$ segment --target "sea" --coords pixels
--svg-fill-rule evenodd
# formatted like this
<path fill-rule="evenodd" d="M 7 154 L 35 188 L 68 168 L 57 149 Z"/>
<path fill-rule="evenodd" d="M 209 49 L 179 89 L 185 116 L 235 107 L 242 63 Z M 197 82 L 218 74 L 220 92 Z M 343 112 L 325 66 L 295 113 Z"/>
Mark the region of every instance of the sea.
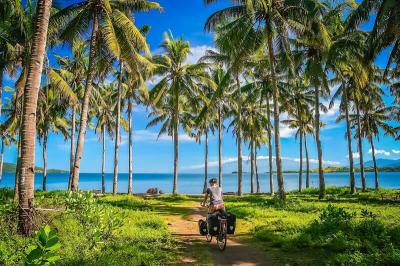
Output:
<path fill-rule="evenodd" d="M 133 173 L 133 193 L 144 193 L 150 188 L 156 188 L 164 193 L 171 193 L 173 184 L 173 174 L 169 173 Z M 183 194 L 198 194 L 202 192 L 204 181 L 204 175 L 200 174 L 181 173 L 178 177 L 178 193 Z M 79 188 L 82 190 L 101 190 L 101 173 L 80 173 Z M 47 179 L 47 190 L 66 190 L 68 182 L 69 173 L 49 173 Z M 381 172 L 379 175 L 379 183 L 381 188 L 395 188 L 400 189 L 400 172 Z M 325 182 L 327 186 L 349 186 L 349 177 L 348 173 L 325 173 Z M 224 192 L 237 192 L 237 174 L 223 174 L 222 188 Z M 286 191 L 295 190 L 298 188 L 298 173 L 284 173 L 284 183 Z M 118 175 L 118 193 L 127 193 L 128 174 L 122 173 Z M 0 187 L 14 187 L 14 174 L 4 173 L 0 183 Z M 269 173 L 264 173 L 259 175 L 261 192 L 269 192 Z M 243 192 L 250 192 L 250 174 L 244 172 L 243 177 Z M 106 173 L 106 192 L 112 191 L 113 173 Z M 366 184 L 370 188 L 374 187 L 374 172 L 366 172 Z M 310 187 L 318 187 L 318 173 L 310 173 Z M 35 176 L 35 189 L 42 189 L 42 174 L 38 172 Z M 356 184 L 359 188 L 361 184 L 360 176 L 356 173 Z M 275 192 L 277 188 L 276 175 L 274 180 Z M 208 178 L 217 177 L 217 174 L 210 174 Z M 305 187 L 305 174 L 303 174 L 303 187 Z"/>

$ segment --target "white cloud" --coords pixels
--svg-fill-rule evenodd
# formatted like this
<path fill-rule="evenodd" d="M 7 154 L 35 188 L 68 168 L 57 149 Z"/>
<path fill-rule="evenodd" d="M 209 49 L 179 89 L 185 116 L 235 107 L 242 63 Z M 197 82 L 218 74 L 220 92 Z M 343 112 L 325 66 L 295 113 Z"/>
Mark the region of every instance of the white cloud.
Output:
<path fill-rule="evenodd" d="M 388 151 L 381 149 L 383 150 L 377 149 L 375 149 L 375 154 L 377 155 L 381 154 L 386 156 L 390 156 L 391 153 Z M 372 149 L 369 149 L 368 153 L 371 154 L 372 154 Z"/>
<path fill-rule="evenodd" d="M 195 46 L 190 48 L 191 52 L 188 56 L 186 60 L 186 63 L 190 64 L 197 63 L 200 58 L 205 55 L 206 51 L 209 50 L 215 50 L 215 48 L 210 46 L 204 45 L 200 45 L 202 46 Z"/>
<path fill-rule="evenodd" d="M 353 158 L 356 159 L 360 158 L 360 156 L 359 152 L 354 152 L 353 154 Z M 348 154 L 347 156 L 346 154 L 346 158 L 349 158 Z"/>
<path fill-rule="evenodd" d="M 182 166 L 183 169 L 188 170 L 200 169 L 204 168 L 204 164 L 196 164 L 198 165 L 194 165 L 183 167 Z M 222 165 L 229 163 L 233 163 L 237 162 L 237 157 L 227 157 L 229 158 L 224 158 L 222 161 Z M 300 158 L 282 156 L 281 158 L 283 161 L 287 161 L 300 162 Z M 323 160 L 323 164 L 328 165 L 340 165 L 340 162 L 335 161 Z M 218 166 L 218 160 L 214 161 L 209 161 L 208 166 L 211 167 Z M 267 156 L 258 156 L 257 159 L 259 161 L 263 160 L 267 160 L 270 158 Z M 249 156 L 245 155 L 242 156 L 244 162 L 245 161 L 249 161 Z M 309 159 L 310 163 L 318 163 L 318 159 Z M 273 156 L 273 160 L 275 160 L 275 156 Z M 303 162 L 305 162 L 305 158 L 303 158 Z"/>
<path fill-rule="evenodd" d="M 400 154 L 400 150 L 392 149 L 392 152 L 395 154 Z"/>
<path fill-rule="evenodd" d="M 137 130 L 132 133 L 134 143 L 135 142 L 141 141 L 146 142 L 153 142 L 157 141 L 158 132 L 154 132 L 147 130 Z M 196 140 L 192 138 L 185 134 L 178 134 L 179 142 L 193 142 Z M 172 137 L 164 134 L 158 138 L 158 141 L 172 141 Z M 121 144 L 123 143 L 127 143 L 122 141 L 125 139 L 127 139 L 128 135 L 123 135 L 122 138 Z"/>
<path fill-rule="evenodd" d="M 280 137 L 283 138 L 290 138 L 294 136 L 295 135 L 296 129 L 289 128 L 287 125 L 281 125 L 280 128 Z"/>

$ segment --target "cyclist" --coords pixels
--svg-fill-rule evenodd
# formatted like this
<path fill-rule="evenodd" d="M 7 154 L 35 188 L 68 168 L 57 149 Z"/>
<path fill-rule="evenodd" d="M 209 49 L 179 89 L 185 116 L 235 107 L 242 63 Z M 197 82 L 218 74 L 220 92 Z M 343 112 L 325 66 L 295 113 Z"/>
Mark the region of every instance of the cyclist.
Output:
<path fill-rule="evenodd" d="M 223 194 L 222 190 L 217 184 L 217 179 L 212 177 L 209 181 L 210 186 L 206 191 L 205 196 L 204 194 L 204 199 L 201 205 L 205 207 L 208 198 L 210 198 L 210 204 L 208 214 L 212 215 L 216 213 L 220 213 L 221 215 L 225 215 L 225 208 L 223 198 Z"/>

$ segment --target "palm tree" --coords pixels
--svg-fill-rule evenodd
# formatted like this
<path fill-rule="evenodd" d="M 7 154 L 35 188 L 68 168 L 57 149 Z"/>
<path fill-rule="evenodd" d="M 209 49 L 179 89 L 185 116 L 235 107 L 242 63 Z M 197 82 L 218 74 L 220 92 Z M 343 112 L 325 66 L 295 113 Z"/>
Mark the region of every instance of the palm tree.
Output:
<path fill-rule="evenodd" d="M 216 87 L 215 92 L 210 95 L 209 94 L 210 102 L 209 106 L 206 104 L 201 111 L 199 115 L 200 118 L 207 114 L 215 112 L 217 113 L 217 123 L 216 127 L 218 128 L 218 183 L 221 188 L 222 186 L 222 146 L 224 114 L 226 113 L 229 108 L 227 101 L 228 101 L 227 95 L 232 85 L 232 80 L 230 76 L 230 72 L 225 71 L 221 64 L 213 64 L 210 68 L 210 75 Z M 209 60 L 209 55 L 213 54 L 213 51 L 207 51 L 205 56 L 200 59 L 200 61 Z M 214 100 L 214 99 L 218 98 L 218 101 Z"/>
<path fill-rule="evenodd" d="M 366 59 L 372 61 L 383 49 L 388 48 L 391 50 L 387 63 L 386 72 L 387 73 L 392 64 L 395 63 L 395 69 L 399 70 L 400 64 L 400 59 L 399 55 L 400 49 L 400 32 L 397 30 L 400 26 L 400 19 L 397 11 L 400 9 L 400 4 L 398 1 L 384 0 L 363 0 L 353 12 L 348 17 L 346 22 L 348 29 L 353 30 L 363 22 L 370 20 L 371 14 L 376 13 L 376 17 L 374 19 L 374 25 L 366 43 L 367 43 L 367 48 Z M 400 87 L 396 86 L 391 86 L 391 92 L 397 99 L 398 102 L 400 98 Z"/>
<path fill-rule="evenodd" d="M 214 133 L 216 127 L 220 127 L 219 114 L 216 114 L 214 110 L 217 109 L 213 106 L 207 106 L 208 102 L 213 96 L 215 92 L 215 88 L 210 86 L 203 86 L 204 100 L 200 97 L 193 105 L 196 111 L 198 111 L 193 119 L 194 128 L 198 131 L 194 134 L 196 141 L 200 143 L 203 135 L 204 137 L 204 178 L 203 193 L 206 193 L 207 188 L 208 174 L 208 159 L 209 151 L 208 153 L 209 143 L 209 132 Z M 212 76 L 212 82 L 219 82 L 218 77 Z M 217 83 L 214 84 L 217 86 Z M 216 107 L 219 108 L 219 105 Z"/>
<path fill-rule="evenodd" d="M 55 133 L 61 132 L 66 139 L 68 135 L 68 124 L 65 118 L 64 118 L 68 104 L 69 103 L 61 100 L 63 100 L 58 90 L 50 85 L 46 85 L 39 93 L 37 112 L 36 117 L 37 115 L 36 127 L 39 144 L 42 140 L 43 170 L 43 180 L 42 187 L 43 191 L 46 191 L 47 173 L 47 153 L 46 155 L 48 138 L 51 131 Z"/>
<path fill-rule="evenodd" d="M 72 178 L 73 180 L 75 154 L 74 153 L 75 148 L 76 122 L 76 113 L 80 106 L 80 101 L 83 97 L 84 88 L 82 82 L 88 65 L 87 48 L 87 43 L 81 40 L 76 40 L 72 46 L 72 57 L 62 57 L 56 54 L 57 62 L 61 69 L 51 69 L 49 73 L 49 78 L 53 86 L 55 86 L 66 93 L 66 97 L 70 99 L 70 114 L 71 129 L 70 136 L 70 169 L 68 185 L 68 190 L 71 190 Z"/>
<path fill-rule="evenodd" d="M 173 190 L 173 194 L 177 194 L 178 170 L 178 154 L 179 132 L 179 126 L 182 122 L 182 118 L 188 107 L 187 102 L 194 98 L 198 99 L 200 97 L 205 100 L 201 87 L 197 84 L 202 83 L 213 87 L 213 83 L 209 78 L 205 70 L 207 65 L 203 63 L 191 64 L 184 64 L 190 51 L 189 43 L 180 38 L 176 40 L 171 35 L 165 34 L 165 39 L 161 47 L 165 53 L 153 57 L 156 67 L 153 73 L 164 77 L 150 90 L 150 101 L 154 110 L 150 115 L 157 117 L 148 123 L 148 127 L 162 122 L 163 124 L 159 134 L 167 133 L 172 135 L 174 146 L 174 167 Z"/>
<path fill-rule="evenodd" d="M 362 105 L 364 106 L 363 111 L 360 117 L 361 133 L 358 137 L 367 138 L 371 146 L 371 151 L 373 160 L 374 168 L 374 177 L 375 189 L 379 188 L 378 174 L 378 170 L 376 162 L 375 152 L 374 139 L 375 138 L 379 139 L 379 129 L 383 130 L 384 133 L 393 137 L 397 137 L 397 129 L 390 125 L 390 121 L 396 118 L 393 115 L 393 110 L 395 110 L 395 107 L 386 107 L 380 103 L 373 102 L 373 99 L 369 99 Z M 353 125 L 357 125 L 358 119 L 356 115 L 350 115 L 350 120 Z"/>
<path fill-rule="evenodd" d="M 113 96 L 114 91 L 111 84 L 106 86 L 101 86 L 98 88 L 99 92 L 97 102 L 98 102 L 96 110 L 97 123 L 95 127 L 95 131 L 100 133 L 101 138 L 102 142 L 102 165 L 101 169 L 102 183 L 102 193 L 105 193 L 105 164 L 106 156 L 105 152 L 106 140 L 106 132 L 111 137 L 112 137 L 115 129 L 116 119 L 111 107 L 115 106 L 115 102 L 112 96 Z"/>
<path fill-rule="evenodd" d="M 34 176 L 34 171 L 35 165 L 34 158 L 36 115 L 36 110 L 42 70 L 45 52 L 47 35 L 48 23 L 50 15 L 51 5 L 52 0 L 38 0 L 37 5 L 37 14 L 32 44 L 30 60 L 24 92 L 24 98 L 23 113 L 21 127 L 21 166 L 19 170 L 20 174 L 19 189 L 19 208 L 18 231 L 24 235 L 30 235 L 33 229 L 33 224 Z"/>
<path fill-rule="evenodd" d="M 238 165 L 237 169 L 238 177 L 238 195 L 242 195 L 242 147 L 243 133 L 241 128 L 242 112 L 240 111 L 242 103 L 240 76 L 244 71 L 251 54 L 259 47 L 262 40 L 262 36 L 258 30 L 251 27 L 252 23 L 248 17 L 244 17 L 236 20 L 232 20 L 222 25 L 216 25 L 211 16 L 206 24 L 206 29 L 216 31 L 216 37 L 215 42 L 218 52 L 213 51 L 209 51 L 203 59 L 215 63 L 225 65 L 235 84 L 236 98 L 232 103 L 237 111 L 233 113 L 238 116 L 237 119 L 236 137 L 237 147 Z M 213 97 L 212 102 L 217 101 L 222 94 L 224 93 L 216 91 L 216 97 Z M 221 90 L 225 88 L 222 86 Z"/>
<path fill-rule="evenodd" d="M 242 106 L 243 118 L 243 131 L 244 139 L 249 142 L 251 175 L 251 193 L 254 193 L 254 177 L 256 165 L 256 151 L 260 145 L 260 143 L 264 142 L 264 138 L 265 132 L 264 127 L 268 122 L 265 116 L 265 106 L 262 100 L 263 92 L 256 84 L 249 84 L 242 87 L 242 89 L 245 99 Z M 260 191 L 259 180 L 256 174 L 256 186 L 257 184 L 256 192 L 258 193 Z"/>
<path fill-rule="evenodd" d="M 303 86 L 295 86 L 289 97 L 286 97 L 286 103 L 284 104 L 289 113 L 289 119 L 281 121 L 286 124 L 291 128 L 297 129 L 295 136 L 296 139 L 299 138 L 299 155 L 300 153 L 298 188 L 299 192 L 303 191 L 302 190 L 302 181 L 303 149 L 303 138 L 308 130 L 307 128 L 309 120 L 311 115 L 310 110 L 310 106 L 314 105 L 313 93 L 311 90 Z M 306 151 L 307 156 L 308 158 L 308 151 Z"/>
<path fill-rule="evenodd" d="M 349 3 L 346 2 L 333 6 L 326 2 L 318 2 L 313 0 L 306 7 L 307 15 L 304 22 L 305 27 L 299 38 L 295 40 L 295 45 L 301 49 L 305 56 L 304 66 L 305 64 L 304 74 L 305 80 L 314 88 L 315 100 L 315 105 L 314 109 L 315 115 L 314 121 L 315 137 L 317 146 L 318 158 L 319 186 L 319 198 L 324 198 L 325 194 L 325 181 L 323 167 L 322 150 L 322 146 L 320 138 L 320 128 L 321 124 L 320 117 L 320 110 L 327 111 L 320 103 L 320 97 L 329 95 L 330 91 L 328 82 L 327 63 L 330 50 L 336 39 L 342 35 L 344 30 L 341 14 L 344 9 L 349 7 Z"/>
<path fill-rule="evenodd" d="M 132 69 L 136 69 L 137 63 L 146 61 L 146 59 L 135 50 L 136 46 L 147 47 L 145 39 L 130 17 L 130 12 L 143 11 L 147 11 L 151 9 L 159 9 L 160 7 L 157 3 L 144 1 L 139 2 L 131 0 L 122 2 L 117 0 L 86 0 L 71 5 L 61 10 L 52 17 L 51 22 L 51 33 L 57 33 L 58 37 L 63 40 L 72 43 L 78 38 L 83 36 L 89 26 L 92 25 L 91 32 L 89 54 L 89 61 L 85 86 L 85 90 L 81 109 L 79 133 L 75 156 L 73 178 L 71 186 L 71 190 L 77 190 L 79 179 L 80 160 L 81 161 L 87 124 L 89 105 L 89 101 L 92 89 L 93 80 L 95 76 L 95 61 L 97 46 L 101 37 L 107 48 L 116 58 L 124 60 Z M 150 53 L 148 47 L 145 51 L 148 56 Z"/>
<path fill-rule="evenodd" d="M 303 17 L 308 14 L 304 13 L 303 2 L 281 1 L 274 0 L 266 2 L 262 1 L 241 0 L 232 2 L 236 5 L 216 12 L 207 19 L 206 28 L 212 28 L 222 21 L 230 18 L 245 17 L 256 20 L 255 23 L 251 23 L 250 26 L 263 27 L 263 31 L 267 39 L 268 57 L 270 64 L 272 88 L 272 94 L 274 102 L 274 123 L 275 145 L 278 185 L 279 189 L 279 197 L 283 200 L 285 197 L 282 170 L 282 165 L 280 152 L 279 109 L 279 92 L 277 82 L 275 61 L 276 49 L 278 48 L 282 51 L 289 52 L 289 45 L 287 41 L 288 37 L 288 27 L 294 32 L 304 29 L 300 24 L 295 22 L 295 18 Z M 216 0 L 205 0 L 206 4 L 216 2 Z M 274 41 L 280 44 L 276 47 L 273 46 Z"/>
<path fill-rule="evenodd" d="M 134 103 L 143 103 L 145 104 L 149 102 L 149 93 L 145 81 L 150 74 L 147 69 L 148 68 L 144 67 L 138 71 L 134 72 L 126 73 L 125 82 L 123 85 L 124 97 L 127 102 L 128 126 L 128 155 L 129 159 L 128 176 L 128 194 L 132 194 L 132 177 L 133 173 L 132 150 L 132 112 L 134 107 Z"/>

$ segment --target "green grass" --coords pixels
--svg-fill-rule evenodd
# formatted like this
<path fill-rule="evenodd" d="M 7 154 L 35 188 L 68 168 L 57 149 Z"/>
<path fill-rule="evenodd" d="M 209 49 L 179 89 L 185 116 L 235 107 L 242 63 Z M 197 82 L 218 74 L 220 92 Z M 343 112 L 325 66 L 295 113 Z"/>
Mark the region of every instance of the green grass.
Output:
<path fill-rule="evenodd" d="M 314 189 L 306 190 L 302 193 L 289 193 L 286 202 L 267 196 L 226 197 L 227 206 L 228 210 L 236 214 L 239 219 L 239 232 L 250 234 L 250 239 L 260 246 L 276 264 L 318 265 L 322 264 L 339 265 L 398 265 L 400 261 L 400 229 L 398 217 L 400 217 L 400 201 L 382 200 L 381 196 L 382 192 L 389 198 L 399 192 L 394 190 L 385 190 L 362 193 L 355 195 L 348 195 L 346 188 L 331 187 L 327 189 L 327 200 L 318 200 L 318 191 Z M 343 217 L 333 217 L 337 219 L 331 224 L 321 219 L 321 213 L 332 205 L 331 211 L 341 210 L 352 215 L 351 219 L 343 223 Z"/>
<path fill-rule="evenodd" d="M 108 196 L 97 199 L 97 198 L 80 199 L 78 206 L 83 206 L 81 210 L 65 210 L 67 193 L 58 191 L 45 193 L 41 192 L 36 193 L 36 203 L 38 208 L 50 208 L 57 207 L 61 211 L 38 214 L 36 223 L 39 228 L 48 223 L 58 233 L 62 247 L 57 253 L 62 258 L 56 265 L 158 265 L 173 264 L 178 259 L 176 256 L 178 245 L 168 230 L 167 225 L 162 217 L 154 214 L 150 205 L 142 198 L 131 196 Z M 0 265 L 24 265 L 24 256 L 29 245 L 35 242 L 34 236 L 27 238 L 19 236 L 16 232 L 16 209 L 11 202 L 12 192 L 5 190 L 0 190 L 0 252 Z M 96 229 L 102 232 L 99 238 Z"/>
<path fill-rule="evenodd" d="M 347 188 L 328 187 L 326 199 L 318 200 L 318 189 L 307 189 L 301 193 L 289 192 L 285 202 L 267 195 L 225 196 L 228 211 L 235 213 L 238 218 L 236 234 L 246 241 L 264 251 L 274 265 L 400 265 L 400 205 L 399 190 L 382 190 L 349 195 Z M 36 205 L 42 208 L 58 208 L 57 212 L 43 213 L 37 217 L 38 227 L 48 224 L 57 231 L 62 247 L 58 252 L 61 257 L 59 265 L 161 265 L 177 263 L 182 257 L 190 257 L 205 264 L 212 264 L 208 243 L 204 241 L 178 242 L 168 229 L 168 223 L 178 217 L 187 218 L 202 199 L 197 197 L 163 195 L 155 197 L 140 197 L 123 195 L 95 197 L 87 192 L 79 196 L 73 196 L 61 191 L 53 192 L 36 192 Z M 16 209 L 12 202 L 12 191 L 3 189 L 0 193 L 0 265 L 23 265 L 25 250 L 35 241 L 33 237 L 24 238 L 16 234 Z M 97 237 L 96 230 L 101 231 L 101 238 Z"/>

